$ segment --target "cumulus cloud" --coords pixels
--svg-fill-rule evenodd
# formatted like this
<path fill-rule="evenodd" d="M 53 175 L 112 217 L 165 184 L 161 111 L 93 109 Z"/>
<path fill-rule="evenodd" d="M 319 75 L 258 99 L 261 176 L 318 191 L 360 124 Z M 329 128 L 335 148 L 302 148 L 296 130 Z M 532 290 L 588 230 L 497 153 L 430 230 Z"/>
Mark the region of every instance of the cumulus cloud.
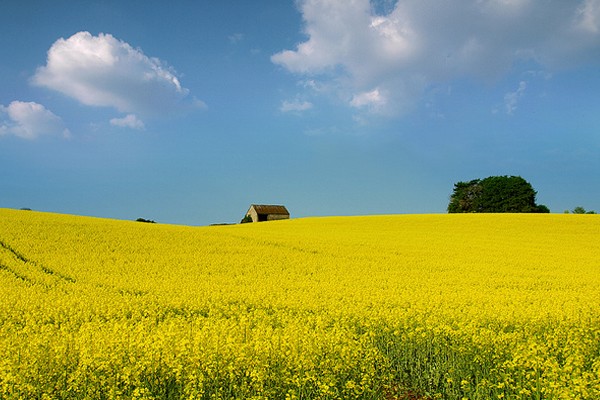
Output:
<path fill-rule="evenodd" d="M 179 111 L 188 107 L 195 107 L 198 100 L 190 99 L 189 90 L 182 86 L 174 70 L 159 59 L 146 56 L 142 51 L 108 34 L 101 34 L 94 36 L 88 32 L 79 32 L 66 39 L 60 38 L 51 47 L 48 52 L 46 65 L 38 68 L 32 79 L 33 84 L 53 89 L 73 98 L 86 105 L 112 107 L 122 112 L 146 115 L 159 115 Z"/>
<path fill-rule="evenodd" d="M 0 135 L 14 135 L 21 138 L 32 140 L 44 135 L 60 135 L 64 137 L 70 137 L 70 132 L 65 127 L 63 122 L 60 118 L 40 104 L 33 102 L 12 101 L 7 107 L 0 105 Z"/>
<path fill-rule="evenodd" d="M 293 101 L 283 101 L 281 107 L 280 106 L 280 111 L 285 112 L 298 112 L 305 111 L 311 109 L 313 106 L 312 102 L 295 100 Z"/>
<path fill-rule="evenodd" d="M 145 125 L 136 115 L 132 114 L 128 114 L 128 115 L 122 118 L 114 118 L 110 120 L 110 124 L 114 126 L 134 129 L 139 130 L 145 130 Z"/>
<path fill-rule="evenodd" d="M 299 6 L 304 22 L 304 29 L 307 39 L 296 47 L 273 54 L 270 60 L 292 72 L 319 83 L 319 87 L 329 87 L 351 107 L 378 113 L 401 114 L 411 109 L 429 86 L 459 78 L 472 77 L 482 81 L 492 82 L 505 74 L 517 61 L 524 60 L 533 61 L 546 70 L 565 68 L 584 62 L 600 63 L 600 0 L 468 0 L 457 2 L 442 2 L 435 0 L 400 0 L 381 13 L 367 0 L 300 0 Z"/>

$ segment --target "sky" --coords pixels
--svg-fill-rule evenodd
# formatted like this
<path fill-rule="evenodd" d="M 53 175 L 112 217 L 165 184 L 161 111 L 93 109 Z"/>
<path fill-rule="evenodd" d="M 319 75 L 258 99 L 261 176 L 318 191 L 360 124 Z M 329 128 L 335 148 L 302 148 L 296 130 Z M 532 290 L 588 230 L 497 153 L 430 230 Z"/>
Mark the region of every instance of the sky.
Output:
<path fill-rule="evenodd" d="M 251 204 L 284 204 L 293 217 L 417 213 L 445 213 L 454 183 L 491 176 L 516 175 L 528 180 L 537 192 L 537 202 L 558 213 L 578 207 L 600 211 L 600 0 L 377 0 L 72 1 L 3 0 L 0 15 L 0 206 L 128 220 L 143 218 L 165 223 L 192 225 L 239 222 Z"/>

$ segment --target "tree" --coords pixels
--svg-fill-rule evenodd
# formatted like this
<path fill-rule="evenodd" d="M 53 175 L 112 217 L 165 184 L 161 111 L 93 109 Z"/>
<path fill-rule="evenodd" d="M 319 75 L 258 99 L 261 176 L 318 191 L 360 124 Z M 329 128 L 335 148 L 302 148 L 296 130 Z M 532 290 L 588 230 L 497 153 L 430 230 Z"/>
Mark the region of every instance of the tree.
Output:
<path fill-rule="evenodd" d="M 586 211 L 585 208 L 584 208 L 580 206 L 576 206 L 572 211 L 573 214 L 596 214 L 595 211 L 591 210 L 590 211 Z M 565 213 L 568 213 L 568 209 L 567 212 Z"/>
<path fill-rule="evenodd" d="M 479 198 L 481 197 L 482 187 L 480 179 L 476 179 L 469 182 L 459 182 L 454 184 L 454 189 L 448 209 L 448 213 L 471 212 L 477 212 Z"/>
<path fill-rule="evenodd" d="M 519 176 L 492 176 L 484 179 L 477 179 L 467 182 L 459 182 L 454 184 L 454 190 L 450 198 L 448 209 L 449 213 L 483 212 L 494 213 L 546 213 L 550 211 L 545 205 L 537 205 L 535 197 L 537 193 L 528 181 Z"/>

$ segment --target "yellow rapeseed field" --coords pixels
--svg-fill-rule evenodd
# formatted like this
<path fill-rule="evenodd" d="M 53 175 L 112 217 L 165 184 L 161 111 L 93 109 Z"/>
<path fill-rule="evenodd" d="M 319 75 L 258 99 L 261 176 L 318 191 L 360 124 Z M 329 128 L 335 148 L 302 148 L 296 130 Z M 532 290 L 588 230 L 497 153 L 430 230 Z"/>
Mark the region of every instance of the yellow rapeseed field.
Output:
<path fill-rule="evenodd" d="M 600 215 L 507 214 L 466 214 L 311 218 L 234 226 L 192 227 L 152 224 L 3 209 L 0 213 L 0 399 L 401 399 L 405 398 L 442 399 L 600 399 Z"/>

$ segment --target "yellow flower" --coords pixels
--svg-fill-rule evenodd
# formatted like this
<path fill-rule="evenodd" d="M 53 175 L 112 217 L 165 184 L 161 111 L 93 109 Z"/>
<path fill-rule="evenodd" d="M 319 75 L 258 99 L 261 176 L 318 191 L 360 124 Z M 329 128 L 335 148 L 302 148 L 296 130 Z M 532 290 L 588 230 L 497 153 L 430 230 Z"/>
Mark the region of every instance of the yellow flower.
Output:
<path fill-rule="evenodd" d="M 160 225 L 1 209 L 0 214 L 0 352 L 0 398 L 75 398 L 98 397 L 151 399 L 155 393 L 177 393 L 185 398 L 374 398 L 381 395 L 381 387 L 395 388 L 401 383 L 428 392 L 427 397 L 473 399 L 530 397 L 535 393 L 547 398 L 600 398 L 598 342 L 600 338 L 599 216 L 499 214 L 453 215 L 414 215 L 311 218 L 235 226 L 195 227 Z"/>

